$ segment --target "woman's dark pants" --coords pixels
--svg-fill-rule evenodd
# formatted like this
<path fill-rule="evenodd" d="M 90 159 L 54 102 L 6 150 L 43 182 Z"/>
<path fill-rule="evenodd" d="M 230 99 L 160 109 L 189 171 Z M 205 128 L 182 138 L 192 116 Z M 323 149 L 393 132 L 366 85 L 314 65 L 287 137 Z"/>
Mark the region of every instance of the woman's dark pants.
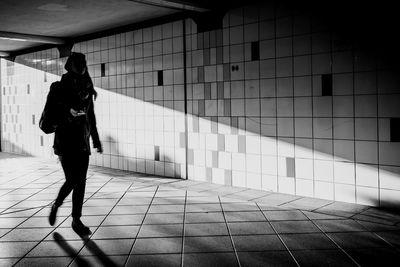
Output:
<path fill-rule="evenodd" d="M 64 171 L 65 176 L 66 180 L 62 186 L 56 199 L 55 204 L 58 207 L 62 205 L 66 197 L 73 191 L 72 196 L 72 217 L 79 219 L 82 215 L 82 208 L 84 199 L 86 182 L 86 177 L 88 168 L 89 160 L 89 155 L 85 153 L 83 154 L 64 155 L 60 158 L 61 164 Z"/>

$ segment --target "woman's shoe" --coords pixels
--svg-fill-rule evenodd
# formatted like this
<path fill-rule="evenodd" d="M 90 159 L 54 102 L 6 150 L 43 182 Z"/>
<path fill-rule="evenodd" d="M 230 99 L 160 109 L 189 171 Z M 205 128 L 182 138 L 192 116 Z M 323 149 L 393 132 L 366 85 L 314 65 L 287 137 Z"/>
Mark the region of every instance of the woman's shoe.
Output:
<path fill-rule="evenodd" d="M 72 223 L 71 225 L 74 231 L 80 235 L 90 235 L 91 233 L 90 228 L 86 226 L 82 223 L 80 219 L 73 219 Z"/>
<path fill-rule="evenodd" d="M 55 224 L 57 211 L 58 211 L 58 207 L 54 204 L 51 206 L 51 210 L 49 216 L 49 223 L 52 227 Z"/>

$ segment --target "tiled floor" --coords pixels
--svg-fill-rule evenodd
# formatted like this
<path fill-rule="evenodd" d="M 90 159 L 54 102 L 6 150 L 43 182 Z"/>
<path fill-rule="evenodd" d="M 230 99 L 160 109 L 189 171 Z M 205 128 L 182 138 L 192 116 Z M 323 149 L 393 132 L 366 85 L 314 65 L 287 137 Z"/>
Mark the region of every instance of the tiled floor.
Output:
<path fill-rule="evenodd" d="M 71 202 L 67 201 L 59 210 L 56 227 L 51 227 L 48 222 L 49 205 L 55 197 L 63 180 L 63 174 L 58 163 L 34 158 L 15 156 L 0 152 L 0 266 L 130 266 L 335 266 L 398 266 L 400 259 L 400 215 L 371 207 L 299 197 L 275 193 L 220 186 L 192 181 L 178 180 L 94 167 L 89 170 L 83 221 L 90 226 L 93 233 L 89 239 L 83 240 L 70 228 L 70 215 Z"/>

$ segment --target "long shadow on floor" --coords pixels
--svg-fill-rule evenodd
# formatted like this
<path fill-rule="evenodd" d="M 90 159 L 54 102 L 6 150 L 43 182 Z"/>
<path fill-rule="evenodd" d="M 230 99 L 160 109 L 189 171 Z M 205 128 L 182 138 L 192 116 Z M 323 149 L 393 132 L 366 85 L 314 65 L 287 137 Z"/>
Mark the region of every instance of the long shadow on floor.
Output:
<path fill-rule="evenodd" d="M 67 240 L 64 239 L 62 235 L 56 232 L 52 234 L 57 244 L 66 252 L 67 252 L 70 257 L 76 257 L 74 261 L 77 265 L 78 266 L 90 266 L 89 262 L 80 256 L 76 256 L 77 254 L 78 252 L 68 244 Z M 96 256 L 98 257 L 98 258 L 104 266 L 117 267 L 117 265 L 100 249 L 94 241 L 89 239 L 83 238 L 84 241 L 86 241 L 85 247 L 90 251 Z"/>

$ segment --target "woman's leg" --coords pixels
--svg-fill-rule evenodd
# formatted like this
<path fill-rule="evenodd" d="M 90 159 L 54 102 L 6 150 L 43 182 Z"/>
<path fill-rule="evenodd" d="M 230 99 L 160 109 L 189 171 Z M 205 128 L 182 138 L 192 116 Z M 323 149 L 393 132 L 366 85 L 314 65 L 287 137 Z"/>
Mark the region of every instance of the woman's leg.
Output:
<path fill-rule="evenodd" d="M 76 183 L 75 181 L 75 177 L 76 175 L 74 169 L 75 171 L 74 161 L 72 156 L 67 155 L 59 158 L 65 175 L 65 179 L 66 179 L 59 192 L 55 202 L 55 206 L 58 207 L 62 205 L 65 199 L 71 192 L 74 188 Z"/>
<path fill-rule="evenodd" d="M 79 219 L 82 215 L 82 208 L 84 199 L 86 183 L 86 179 L 89 161 L 89 155 L 85 154 L 81 154 L 83 155 L 77 155 L 76 159 L 75 170 L 75 185 L 73 190 L 72 199 L 72 217 L 75 219 Z"/>

